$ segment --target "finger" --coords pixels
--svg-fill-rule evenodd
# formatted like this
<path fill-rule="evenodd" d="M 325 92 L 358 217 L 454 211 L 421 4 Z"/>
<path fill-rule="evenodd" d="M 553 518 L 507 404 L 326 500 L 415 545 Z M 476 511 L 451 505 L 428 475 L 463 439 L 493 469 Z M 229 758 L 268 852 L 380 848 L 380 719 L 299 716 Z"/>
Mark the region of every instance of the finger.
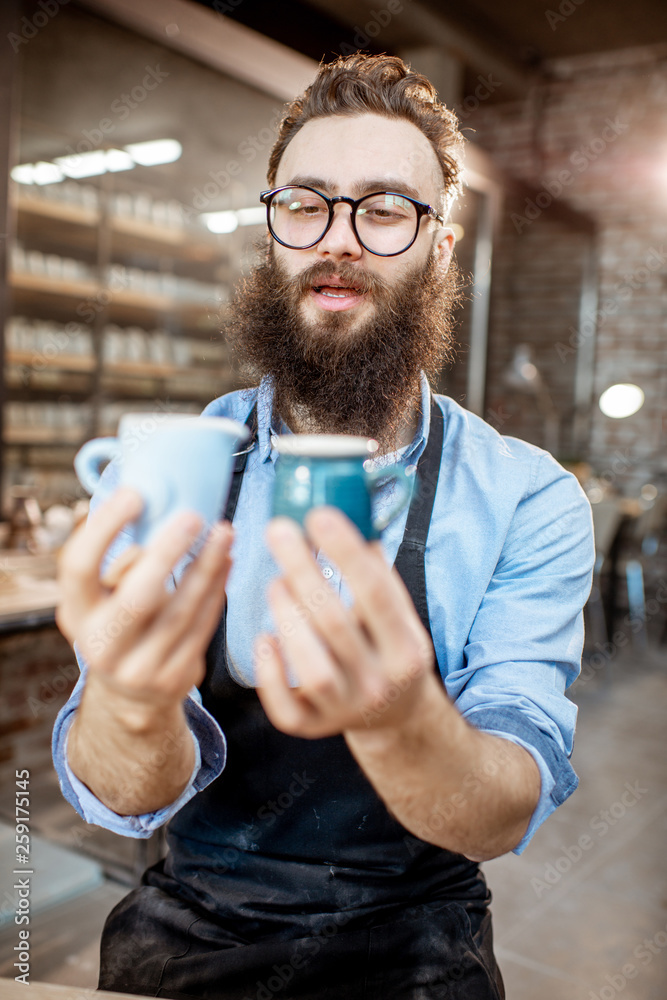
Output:
<path fill-rule="evenodd" d="M 340 569 L 355 598 L 357 612 L 378 648 L 388 650 L 400 648 L 404 643 L 412 641 L 421 627 L 419 620 L 409 595 L 397 572 L 390 570 L 377 548 L 368 545 L 352 523 L 334 508 L 322 507 L 309 512 L 306 524 L 309 537 Z"/>
<path fill-rule="evenodd" d="M 100 582 L 100 567 L 104 556 L 111 543 L 124 525 L 138 517 L 143 507 L 143 501 L 136 491 L 123 488 L 98 507 L 85 523 L 78 527 L 62 550 L 59 561 L 59 580 L 63 597 L 63 603 L 67 605 L 66 613 L 74 617 L 84 614 L 97 600 L 103 588 Z"/>
<path fill-rule="evenodd" d="M 103 586 L 109 589 L 114 589 L 128 570 L 132 567 L 140 556 L 143 550 L 139 545 L 133 544 L 122 552 L 120 556 L 111 563 L 106 572 L 101 578 L 101 582 Z"/>
<path fill-rule="evenodd" d="M 151 544 L 143 550 L 130 569 L 125 572 L 118 585 L 111 593 L 105 592 L 106 600 L 99 601 L 86 620 L 86 635 L 77 636 L 85 656 L 94 654 L 97 667 L 101 670 L 114 671 L 116 660 L 130 648 L 147 628 L 154 617 L 168 601 L 170 596 L 165 585 L 167 578 L 174 567 L 187 552 L 197 537 L 201 528 L 201 517 L 193 512 L 187 510 L 170 519 Z"/>
<path fill-rule="evenodd" d="M 135 638 L 116 674 L 120 682 L 137 691 L 153 688 L 168 697 L 184 697 L 191 687 L 201 681 L 203 655 L 220 617 L 225 599 L 225 585 L 231 563 L 229 552 L 233 537 L 233 530 L 230 524 L 221 524 L 211 531 L 203 550 L 188 570 L 181 587 L 167 596 L 163 607 Z"/>
<path fill-rule="evenodd" d="M 230 551 L 233 538 L 233 529 L 229 523 L 223 523 L 213 528 L 202 551 L 188 568 L 177 589 L 155 618 L 151 626 L 158 658 L 166 659 L 188 636 L 192 638 L 188 648 L 199 651 L 205 649 L 224 606 L 225 587 L 232 561 Z"/>
<path fill-rule="evenodd" d="M 291 666 L 296 674 L 302 692 L 316 705 L 329 707 L 345 698 L 349 690 L 345 675 L 335 661 L 327 647 L 310 623 L 301 617 L 290 590 L 282 580 L 276 579 L 269 585 L 268 594 L 269 603 L 276 628 L 281 637 L 282 655 Z"/>
<path fill-rule="evenodd" d="M 209 593 L 199 607 L 190 629 L 182 637 L 177 645 L 168 650 L 163 669 L 164 680 L 171 690 L 186 694 L 194 686 L 198 686 L 204 678 L 206 651 L 217 626 L 224 611 L 226 574 L 220 574 L 220 577 L 213 581 Z"/>
<path fill-rule="evenodd" d="M 323 638 L 343 668 L 347 671 L 360 667 L 368 653 L 368 645 L 362 632 L 358 627 L 357 618 L 347 610 L 333 590 L 324 583 L 321 572 L 303 535 L 294 522 L 287 518 L 276 518 L 268 526 L 266 535 L 270 550 L 285 575 L 285 580 L 294 600 L 299 606 L 299 617 L 306 615 L 309 622 Z"/>
<path fill-rule="evenodd" d="M 290 735 L 305 736 L 311 729 L 317 717 L 313 707 L 309 705 L 303 694 L 291 688 L 287 679 L 286 667 L 272 636 L 259 635 L 255 641 L 254 653 L 257 693 L 268 718 L 276 728 Z"/>
<path fill-rule="evenodd" d="M 188 552 L 198 537 L 202 528 L 202 517 L 194 511 L 183 511 L 169 519 L 149 545 L 144 548 L 141 555 L 123 576 L 114 592 L 115 601 L 134 600 L 141 602 L 150 611 L 163 603 L 166 582 L 175 567 Z"/>

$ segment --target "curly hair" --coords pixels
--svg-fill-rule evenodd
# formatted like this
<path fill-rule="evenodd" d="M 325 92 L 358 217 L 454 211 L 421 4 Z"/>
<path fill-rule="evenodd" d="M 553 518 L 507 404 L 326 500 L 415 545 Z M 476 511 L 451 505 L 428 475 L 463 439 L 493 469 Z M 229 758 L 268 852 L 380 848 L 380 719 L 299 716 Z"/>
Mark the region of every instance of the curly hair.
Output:
<path fill-rule="evenodd" d="M 269 185 L 274 185 L 279 163 L 289 142 L 308 121 L 329 116 L 356 116 L 369 113 L 406 119 L 419 128 L 432 145 L 442 171 L 446 204 L 450 204 L 459 192 L 461 184 L 461 156 L 463 144 L 456 116 L 439 101 L 436 90 L 426 77 L 412 71 L 400 57 L 385 55 L 370 55 L 358 52 L 350 56 L 340 57 L 328 64 L 322 63 L 313 83 L 287 106 L 279 126 L 278 137 L 270 154 L 267 177 Z"/>

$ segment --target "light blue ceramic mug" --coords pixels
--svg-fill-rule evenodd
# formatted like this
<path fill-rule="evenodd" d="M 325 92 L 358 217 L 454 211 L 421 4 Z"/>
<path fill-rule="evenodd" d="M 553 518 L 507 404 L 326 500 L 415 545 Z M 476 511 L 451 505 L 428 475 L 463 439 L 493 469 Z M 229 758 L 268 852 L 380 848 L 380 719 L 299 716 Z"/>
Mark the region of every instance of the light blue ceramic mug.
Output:
<path fill-rule="evenodd" d="M 247 439 L 249 432 L 244 424 L 223 417 L 202 417 L 159 413 L 128 413 L 121 417 L 117 437 L 96 438 L 86 443 L 75 456 L 74 467 L 79 480 L 89 493 L 94 492 L 100 480 L 100 463 L 114 459 L 119 463 L 119 485 L 131 487 L 138 491 L 144 500 L 144 509 L 133 527 L 134 541 L 146 545 L 172 516 L 184 510 L 196 510 L 204 520 L 203 539 L 213 524 L 222 518 L 233 471 L 233 456 L 237 445 Z"/>
<path fill-rule="evenodd" d="M 382 531 L 410 502 L 415 479 L 401 466 L 396 464 L 377 469 L 371 469 L 372 456 L 377 449 L 377 442 L 365 438 L 348 435 L 304 435 L 294 434 L 273 437 L 273 444 L 278 452 L 272 509 L 273 516 L 288 516 L 302 525 L 309 510 L 318 505 L 335 506 L 344 512 L 368 540 L 378 539 Z M 377 518 L 372 515 L 372 499 L 379 486 L 388 479 L 393 479 L 396 496 L 387 508 Z"/>

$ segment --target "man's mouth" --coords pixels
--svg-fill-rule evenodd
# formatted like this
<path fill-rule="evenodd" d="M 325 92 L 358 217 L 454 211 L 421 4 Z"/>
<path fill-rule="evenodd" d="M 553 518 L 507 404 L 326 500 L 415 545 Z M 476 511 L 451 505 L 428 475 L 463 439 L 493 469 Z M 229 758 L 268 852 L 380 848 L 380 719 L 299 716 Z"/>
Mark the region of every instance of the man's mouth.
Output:
<path fill-rule="evenodd" d="M 350 308 L 358 304 L 366 295 L 360 287 L 338 283 L 335 278 L 325 283 L 312 285 L 312 296 L 320 307 L 329 310 L 340 310 Z"/>
<path fill-rule="evenodd" d="M 350 287 L 321 285 L 319 286 L 314 286 L 314 289 L 317 293 L 336 298 L 342 298 L 354 294 L 362 294 L 358 289 Z"/>

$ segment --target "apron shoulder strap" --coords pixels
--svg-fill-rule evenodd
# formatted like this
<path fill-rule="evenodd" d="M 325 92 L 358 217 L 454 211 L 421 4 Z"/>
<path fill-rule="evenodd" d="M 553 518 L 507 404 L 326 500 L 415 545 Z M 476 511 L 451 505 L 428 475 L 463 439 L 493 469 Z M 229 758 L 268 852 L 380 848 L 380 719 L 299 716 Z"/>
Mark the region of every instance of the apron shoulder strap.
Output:
<path fill-rule="evenodd" d="M 232 521 L 234 516 L 237 505 L 247 461 L 248 455 L 256 443 L 258 426 L 257 417 L 257 406 L 255 402 L 245 422 L 250 432 L 250 437 L 244 450 L 237 453 L 231 485 L 224 516 L 226 520 Z"/>
<path fill-rule="evenodd" d="M 403 538 L 394 563 L 408 590 L 424 627 L 431 636 L 427 599 L 425 568 L 425 549 L 437 487 L 444 440 L 444 415 L 432 394 L 431 396 L 430 427 L 428 441 L 417 465 L 415 490 L 409 510 Z"/>

